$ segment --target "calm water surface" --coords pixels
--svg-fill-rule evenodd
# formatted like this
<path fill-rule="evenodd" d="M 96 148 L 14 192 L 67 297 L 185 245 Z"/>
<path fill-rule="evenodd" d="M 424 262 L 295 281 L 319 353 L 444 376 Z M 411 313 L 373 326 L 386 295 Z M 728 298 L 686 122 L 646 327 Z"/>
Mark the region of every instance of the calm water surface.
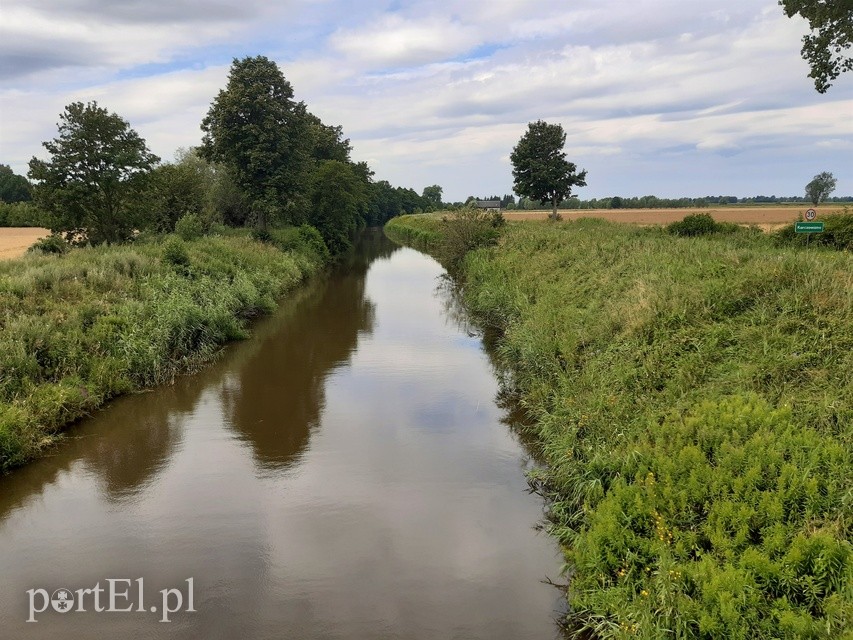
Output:
<path fill-rule="evenodd" d="M 377 231 L 367 232 L 346 265 L 298 293 L 256 328 L 252 339 L 228 348 L 221 359 L 198 375 L 180 378 L 174 386 L 120 399 L 72 431 L 72 436 L 50 457 L 0 479 L 0 638 L 135 638 L 442 639 L 555 639 L 560 593 L 540 580 L 556 576 L 560 561 L 554 543 L 533 528 L 543 515 L 540 498 L 527 494 L 523 471 L 531 462 L 494 401 L 498 387 L 480 338 L 464 325 L 439 279 L 443 269 L 428 256 L 393 245 Z M 50 608 L 28 624 L 29 589 L 107 588 L 107 578 L 134 580 L 128 598 L 116 600 L 116 608 L 138 607 L 137 578 L 143 578 L 145 610 L 162 604 L 160 589 L 193 587 L 195 613 L 177 612 L 164 624 L 160 612 L 93 613 L 91 600 L 84 603 L 87 612 L 57 613 Z"/>

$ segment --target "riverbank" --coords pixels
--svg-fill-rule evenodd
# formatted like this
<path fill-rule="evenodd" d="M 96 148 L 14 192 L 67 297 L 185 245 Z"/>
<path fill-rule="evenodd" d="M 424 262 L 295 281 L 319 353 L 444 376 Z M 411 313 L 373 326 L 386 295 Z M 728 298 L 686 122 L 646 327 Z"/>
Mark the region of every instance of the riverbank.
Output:
<path fill-rule="evenodd" d="M 507 224 L 497 247 L 469 252 L 462 264 L 464 303 L 479 321 L 501 332 L 499 355 L 530 417 L 548 467 L 530 479 L 549 501 L 550 529 L 565 551 L 572 630 L 605 638 L 842 637 L 853 621 L 853 520 L 850 509 L 853 470 L 853 254 L 775 246 L 774 238 L 748 232 L 681 239 L 661 231 L 593 220 L 556 224 L 531 222 Z M 435 249 L 443 231 L 439 216 L 393 219 L 386 227 L 391 238 Z"/>
<path fill-rule="evenodd" d="M 287 250 L 240 235 L 206 237 L 186 242 L 174 236 L 140 241 L 130 245 L 75 249 L 63 255 L 29 254 L 19 259 L 0 262 L 0 435 L 0 471 L 5 471 L 42 454 L 59 436 L 63 428 L 115 396 L 171 381 L 179 373 L 190 371 L 214 357 L 225 342 L 246 337 L 248 320 L 275 308 L 278 298 L 321 268 L 328 257 L 296 230 L 283 236 Z"/>

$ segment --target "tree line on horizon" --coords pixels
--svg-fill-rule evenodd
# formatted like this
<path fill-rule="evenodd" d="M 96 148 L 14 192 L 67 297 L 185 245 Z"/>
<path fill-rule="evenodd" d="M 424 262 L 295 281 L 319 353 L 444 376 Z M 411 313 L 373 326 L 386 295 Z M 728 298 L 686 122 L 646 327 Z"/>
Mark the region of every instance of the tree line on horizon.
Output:
<path fill-rule="evenodd" d="M 803 203 L 811 203 L 811 198 L 804 196 L 793 196 L 783 197 L 758 195 L 750 197 L 724 196 L 708 196 L 697 198 L 686 197 L 678 198 L 663 198 L 651 195 L 636 197 L 624 197 L 618 196 L 588 199 L 568 198 L 559 203 L 558 209 L 647 209 L 670 208 L 705 208 L 713 206 Z M 522 197 L 516 202 L 501 203 L 503 207 L 508 209 L 533 210 L 548 208 L 549 204 Z M 853 203 L 853 196 L 841 196 L 822 199 L 820 204 L 838 204 Z"/>
<path fill-rule="evenodd" d="M 675 198 L 664 198 L 653 195 L 627 197 L 618 196 L 584 199 L 573 197 L 562 200 L 558 205 L 558 209 L 646 209 L 669 208 L 706 208 L 710 206 L 803 203 L 811 203 L 809 196 L 792 196 L 782 197 L 761 195 L 748 197 L 726 196 L 708 196 L 696 198 L 689 197 Z M 502 208 L 508 210 L 540 210 L 548 208 L 551 204 L 523 196 L 517 199 L 513 194 L 483 196 L 470 196 L 463 202 L 453 202 L 452 206 L 461 207 L 477 201 L 500 201 Z M 853 203 L 853 196 L 835 196 L 820 200 L 824 204 L 838 204 Z"/>

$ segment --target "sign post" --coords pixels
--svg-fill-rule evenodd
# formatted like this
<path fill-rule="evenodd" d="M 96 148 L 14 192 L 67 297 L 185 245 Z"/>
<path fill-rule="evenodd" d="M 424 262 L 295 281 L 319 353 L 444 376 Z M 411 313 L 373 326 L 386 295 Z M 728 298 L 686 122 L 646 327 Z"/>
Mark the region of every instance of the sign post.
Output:
<path fill-rule="evenodd" d="M 824 222 L 795 222 L 795 233 L 820 233 L 824 231 Z"/>
<path fill-rule="evenodd" d="M 795 223 L 795 233 L 803 233 L 807 234 L 806 239 L 806 245 L 808 246 L 810 239 L 812 233 L 822 233 L 824 230 L 824 222 L 815 222 L 817 212 L 812 207 L 805 212 L 805 222 L 799 221 Z"/>

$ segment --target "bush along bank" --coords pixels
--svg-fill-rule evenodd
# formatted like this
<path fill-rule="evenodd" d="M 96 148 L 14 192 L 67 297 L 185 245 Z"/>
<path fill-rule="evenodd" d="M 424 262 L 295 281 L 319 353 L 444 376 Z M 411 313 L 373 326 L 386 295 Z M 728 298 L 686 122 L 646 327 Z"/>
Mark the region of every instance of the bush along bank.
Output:
<path fill-rule="evenodd" d="M 394 241 L 412 246 L 432 254 L 439 260 L 451 274 L 459 275 L 466 255 L 476 248 L 491 246 L 497 243 L 501 230 L 506 224 L 503 215 L 497 212 L 489 213 L 470 207 L 465 207 L 458 210 L 425 214 L 414 214 L 403 216 L 390 220 L 385 227 L 385 233 Z"/>
<path fill-rule="evenodd" d="M 566 626 L 576 637 L 631 638 L 850 638 L 853 621 L 853 260 L 851 253 L 779 246 L 774 238 L 746 231 L 679 237 L 662 231 L 586 220 L 565 224 L 509 223 L 497 247 L 472 250 L 462 263 L 464 301 L 474 316 L 502 333 L 498 351 L 529 414 L 547 466 L 529 479 L 549 499 L 549 529 L 565 551 L 570 611 Z"/>
<path fill-rule="evenodd" d="M 35 458 L 56 440 L 63 427 L 94 410 L 113 396 L 172 381 L 176 374 L 192 370 L 215 355 L 225 342 L 246 337 L 248 320 L 275 308 L 278 298 L 322 267 L 329 257 L 318 233 L 309 228 L 275 231 L 267 244 L 248 237 L 248 233 L 202 237 L 187 242 L 177 235 L 140 240 L 131 245 L 84 248 L 63 252 L 32 251 L 22 259 L 0 262 L 0 472 Z"/>
<path fill-rule="evenodd" d="M 438 228 L 441 218 L 438 214 L 417 214 L 396 217 L 387 222 L 384 228 L 386 235 L 394 241 L 406 245 L 431 253 L 435 253 L 440 237 Z"/>

